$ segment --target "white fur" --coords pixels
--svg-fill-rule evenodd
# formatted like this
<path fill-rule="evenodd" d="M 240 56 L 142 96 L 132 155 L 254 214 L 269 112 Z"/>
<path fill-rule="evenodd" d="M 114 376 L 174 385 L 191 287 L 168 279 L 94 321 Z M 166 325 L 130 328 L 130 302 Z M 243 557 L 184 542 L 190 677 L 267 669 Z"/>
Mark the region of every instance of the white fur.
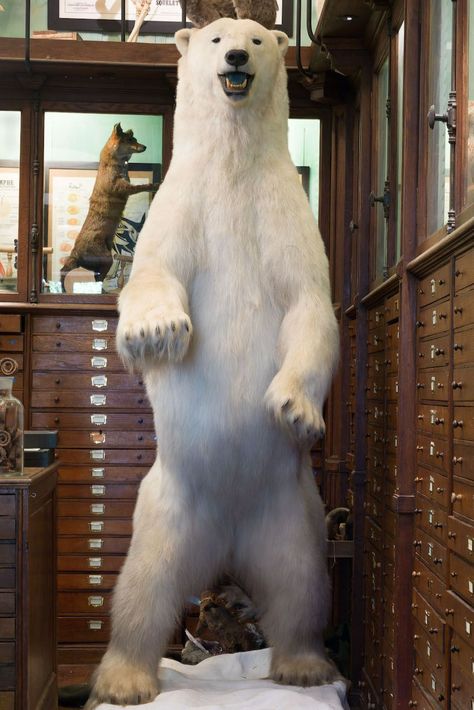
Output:
<path fill-rule="evenodd" d="M 281 682 L 315 684 L 335 678 L 336 671 L 324 658 L 321 637 L 329 605 L 323 509 L 312 478 L 308 447 L 324 429 L 322 409 L 337 358 L 338 342 L 324 246 L 287 148 L 288 103 L 284 59 L 288 39 L 280 32 L 270 32 L 251 20 L 221 19 L 202 29 L 177 32 L 177 43 L 181 53 L 172 162 L 138 241 L 131 277 L 119 299 L 118 351 L 129 365 L 143 370 L 154 411 L 158 443 L 158 459 L 141 486 L 136 508 L 131 548 L 115 591 L 112 640 L 99 671 L 89 709 L 106 699 L 132 703 L 148 696 L 156 689 L 156 667 L 186 596 L 201 590 L 225 569 L 233 572 L 248 589 L 262 613 L 265 632 L 275 650 L 272 677 Z M 256 74 L 248 97 L 237 102 L 226 97 L 217 74 L 226 71 L 225 52 L 245 48 L 250 58 L 244 71 Z"/>

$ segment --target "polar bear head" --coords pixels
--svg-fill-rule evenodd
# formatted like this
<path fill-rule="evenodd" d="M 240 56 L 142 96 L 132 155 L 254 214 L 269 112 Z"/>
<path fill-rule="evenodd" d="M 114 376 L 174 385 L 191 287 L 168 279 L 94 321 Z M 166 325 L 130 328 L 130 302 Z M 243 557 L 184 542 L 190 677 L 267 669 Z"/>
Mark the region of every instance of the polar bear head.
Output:
<path fill-rule="evenodd" d="M 181 55 L 178 72 L 179 78 L 178 101 L 180 97 L 195 108 L 207 105 L 214 111 L 218 111 L 220 107 L 236 109 L 256 105 L 260 107 L 267 105 L 275 93 L 286 92 L 286 75 L 284 59 L 288 46 L 288 37 L 283 32 L 267 29 L 257 22 L 248 19 L 240 20 L 222 18 L 200 29 L 181 29 L 175 36 L 177 46 Z"/>

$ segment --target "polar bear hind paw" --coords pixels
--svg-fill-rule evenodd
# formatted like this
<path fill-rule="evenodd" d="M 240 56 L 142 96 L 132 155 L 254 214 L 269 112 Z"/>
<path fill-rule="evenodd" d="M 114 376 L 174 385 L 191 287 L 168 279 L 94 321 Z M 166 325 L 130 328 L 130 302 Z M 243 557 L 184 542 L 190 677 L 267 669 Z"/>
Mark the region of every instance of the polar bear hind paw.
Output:
<path fill-rule="evenodd" d="M 330 684 L 338 680 L 344 680 L 341 674 L 337 668 L 330 660 L 319 654 L 313 652 L 291 655 L 279 655 L 271 661 L 270 678 L 277 683 L 284 685 L 295 685 L 304 687 Z"/>
<path fill-rule="evenodd" d="M 145 363 L 165 359 L 179 362 L 184 358 L 188 350 L 192 335 L 192 325 L 189 317 L 182 310 L 165 314 L 158 312 L 150 312 L 146 317 L 119 323 L 117 334 L 117 349 L 124 363 L 132 370 L 141 368 Z"/>
<path fill-rule="evenodd" d="M 305 394 L 300 391 L 292 391 L 285 388 L 281 389 L 275 381 L 270 386 L 265 397 L 267 406 L 274 418 L 296 441 L 305 446 L 310 446 L 325 435 L 325 423 L 320 409 L 313 404 Z"/>
<path fill-rule="evenodd" d="M 108 703 L 116 705 L 137 705 L 152 702 L 159 692 L 158 680 L 156 676 L 121 659 L 116 661 L 110 656 L 104 658 L 93 679 L 93 685 L 90 697 L 83 710 L 93 710 L 103 703 Z"/>

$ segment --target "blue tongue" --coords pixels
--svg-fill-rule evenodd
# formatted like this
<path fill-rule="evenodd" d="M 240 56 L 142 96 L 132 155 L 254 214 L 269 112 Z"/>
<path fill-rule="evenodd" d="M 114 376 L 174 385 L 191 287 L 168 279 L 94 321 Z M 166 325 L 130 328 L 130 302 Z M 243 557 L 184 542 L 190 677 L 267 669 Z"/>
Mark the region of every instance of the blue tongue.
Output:
<path fill-rule="evenodd" d="M 231 72 L 227 74 L 227 76 L 231 82 L 231 83 L 236 84 L 241 84 L 246 78 L 246 74 L 241 72 Z"/>

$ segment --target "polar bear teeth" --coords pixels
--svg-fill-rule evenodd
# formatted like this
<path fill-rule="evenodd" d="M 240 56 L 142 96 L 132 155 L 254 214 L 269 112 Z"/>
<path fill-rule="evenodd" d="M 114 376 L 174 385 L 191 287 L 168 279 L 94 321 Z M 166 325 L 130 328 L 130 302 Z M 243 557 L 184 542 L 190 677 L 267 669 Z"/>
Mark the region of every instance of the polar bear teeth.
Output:
<path fill-rule="evenodd" d="M 231 90 L 237 90 L 246 88 L 246 87 L 248 83 L 248 79 L 246 78 L 240 83 L 235 83 L 231 81 L 227 76 L 226 79 L 226 87 Z"/>

